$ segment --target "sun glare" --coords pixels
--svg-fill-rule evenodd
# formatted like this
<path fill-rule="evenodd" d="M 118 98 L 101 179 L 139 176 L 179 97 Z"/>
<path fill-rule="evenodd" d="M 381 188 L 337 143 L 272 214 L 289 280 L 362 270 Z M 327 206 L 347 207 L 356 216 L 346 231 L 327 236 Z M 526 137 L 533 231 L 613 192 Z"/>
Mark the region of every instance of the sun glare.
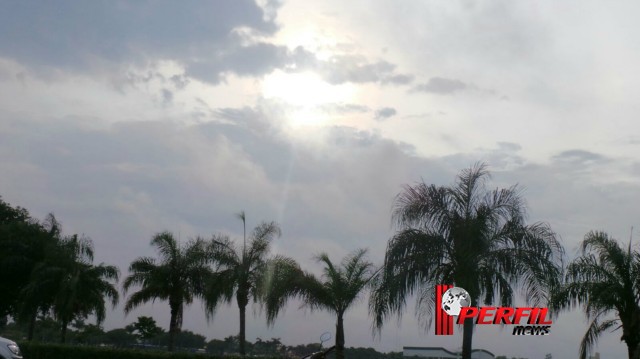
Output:
<path fill-rule="evenodd" d="M 353 97 L 354 93 L 352 85 L 347 84 L 339 85 L 331 85 L 324 81 L 321 77 L 314 73 L 307 72 L 303 73 L 286 73 L 278 71 L 265 78 L 262 89 L 264 98 L 278 99 L 291 106 L 291 110 L 289 114 L 289 124 L 293 127 L 316 125 L 320 125 L 326 123 L 329 119 L 328 115 L 321 110 L 321 105 L 336 103 L 348 103 Z"/>
<path fill-rule="evenodd" d="M 351 88 L 347 85 L 340 85 L 334 86 L 329 84 L 324 81 L 316 74 L 307 72 L 291 74 L 280 72 L 279 71 L 265 78 L 263 89 L 264 97 L 275 97 L 284 100 L 290 104 L 296 106 L 316 106 L 324 103 L 339 102 L 351 97 Z"/>

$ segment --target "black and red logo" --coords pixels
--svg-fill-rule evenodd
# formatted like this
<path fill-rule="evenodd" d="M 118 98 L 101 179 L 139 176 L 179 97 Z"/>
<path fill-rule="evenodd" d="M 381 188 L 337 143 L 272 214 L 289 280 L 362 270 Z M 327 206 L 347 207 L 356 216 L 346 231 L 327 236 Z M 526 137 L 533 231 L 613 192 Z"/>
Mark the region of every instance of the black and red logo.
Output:
<path fill-rule="evenodd" d="M 456 324 L 463 324 L 466 319 L 475 318 L 475 324 L 483 325 L 490 324 L 515 325 L 512 335 L 548 335 L 553 321 L 547 320 L 548 308 L 542 307 L 472 307 L 469 293 L 463 288 L 440 284 L 435 287 L 436 308 L 435 335 L 453 335 L 454 316 L 457 317 Z M 527 318 L 526 322 L 522 324 L 523 318 Z"/>

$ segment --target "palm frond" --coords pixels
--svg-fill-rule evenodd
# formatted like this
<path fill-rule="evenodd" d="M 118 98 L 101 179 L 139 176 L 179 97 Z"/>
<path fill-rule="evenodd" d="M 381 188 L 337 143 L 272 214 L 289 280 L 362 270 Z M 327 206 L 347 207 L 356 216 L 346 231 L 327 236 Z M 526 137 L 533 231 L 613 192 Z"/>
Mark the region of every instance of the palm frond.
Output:
<path fill-rule="evenodd" d="M 397 231 L 389 241 L 383 267 L 376 277 L 369 305 L 370 312 L 374 318 L 374 327 L 379 330 L 385 319 L 394 314 L 400 315 L 406 305 L 406 301 L 412 294 L 417 294 L 416 310 L 424 322 L 429 322 L 432 313 L 434 285 L 442 283 L 449 283 L 466 288 L 474 301 L 512 303 L 514 288 L 518 287 L 535 305 L 549 299 L 547 293 L 560 286 L 564 252 L 562 246 L 549 226 L 543 223 L 525 225 L 526 207 L 520 188 L 516 185 L 507 188 L 487 190 L 485 185 L 490 177 L 486 164 L 478 163 L 460 172 L 452 186 L 427 185 L 423 182 L 404 187 L 395 199 L 391 218 Z"/>
<path fill-rule="evenodd" d="M 275 238 L 281 236 L 281 230 L 279 226 L 276 222 L 263 222 L 256 226 L 252 233 L 252 238 L 255 240 L 265 240 L 269 242 Z"/>
<path fill-rule="evenodd" d="M 238 282 L 237 279 L 237 273 L 235 268 L 229 268 L 227 269 L 211 273 L 205 286 L 205 291 L 203 297 L 206 318 L 209 321 L 213 320 L 217 307 L 223 303 L 230 303 L 233 298 L 233 295 Z"/>
<path fill-rule="evenodd" d="M 605 331 L 619 324 L 619 320 L 615 319 L 607 320 L 601 323 L 598 320 L 598 315 L 590 324 L 581 342 L 580 347 L 580 359 L 586 359 L 590 352 L 593 346 L 597 341 L 598 337 Z"/>
<path fill-rule="evenodd" d="M 304 273 L 296 261 L 290 258 L 282 256 L 276 256 L 267 262 L 266 267 L 266 273 L 261 284 L 260 292 L 262 297 L 263 306 L 266 310 L 267 322 L 269 326 L 273 325 L 277 316 L 286 304 L 289 298 L 301 297 L 304 289 L 303 285 L 303 281 L 308 274 Z"/>
<path fill-rule="evenodd" d="M 211 260 L 219 267 L 235 267 L 239 266 L 242 260 L 235 245 L 227 236 L 219 235 L 214 235 L 210 241 L 207 249 Z"/>
<path fill-rule="evenodd" d="M 446 264 L 453 258 L 445 238 L 439 235 L 430 234 L 417 230 L 405 230 L 396 234 L 389 242 L 387 249 L 383 268 L 377 275 L 371 297 L 369 307 L 374 320 L 374 327 L 380 329 L 386 319 L 393 314 L 400 315 L 406 304 L 407 298 L 417 292 L 433 291 L 434 286 L 439 283 L 449 283 L 453 281 L 453 267 Z M 422 302 L 429 302 L 428 298 L 423 298 Z"/>
<path fill-rule="evenodd" d="M 464 217 L 468 217 L 473 214 L 480 202 L 486 180 L 491 177 L 486 164 L 479 162 L 471 167 L 463 170 L 457 177 L 457 181 L 454 186 L 448 188 L 447 193 L 453 198 L 452 205 L 452 209 L 458 214 Z"/>
<path fill-rule="evenodd" d="M 179 246 L 177 242 L 172 233 L 166 231 L 155 234 L 151 241 L 151 245 L 157 248 L 159 254 L 162 262 L 169 263 L 174 262 L 178 259 L 180 255 L 179 250 Z"/>

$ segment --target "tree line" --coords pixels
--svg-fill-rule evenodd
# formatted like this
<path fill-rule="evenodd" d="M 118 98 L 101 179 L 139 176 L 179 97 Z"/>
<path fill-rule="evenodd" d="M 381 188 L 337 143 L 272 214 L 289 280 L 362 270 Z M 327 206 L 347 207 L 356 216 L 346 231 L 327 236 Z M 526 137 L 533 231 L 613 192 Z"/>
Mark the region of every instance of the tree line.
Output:
<path fill-rule="evenodd" d="M 244 229 L 241 244 L 224 235 L 193 239 L 180 244 L 171 232 L 159 232 L 150 240 L 157 256 L 138 258 L 131 263 L 123 283 L 126 312 L 154 299 L 168 302 L 170 313 L 167 347 L 171 351 L 181 330 L 184 309 L 197 298 L 203 301 L 207 317 L 211 320 L 220 304 L 234 302 L 239 310 L 238 353 L 247 354 L 246 327 L 246 307 L 252 300 L 265 308 L 267 322 L 271 326 L 291 298 L 299 298 L 309 309 L 327 311 L 336 318 L 335 344 L 337 359 L 345 358 L 344 315 L 365 292 L 369 292 L 369 307 L 375 333 L 392 317 L 405 312 L 408 299 L 416 297 L 416 313 L 426 327 L 430 325 L 435 307 L 434 288 L 436 284 L 453 284 L 468 291 L 473 305 L 512 306 L 516 291 L 520 291 L 531 305 L 549 306 L 554 312 L 581 306 L 590 323 L 579 346 L 580 358 L 586 358 L 599 336 L 609 330 L 620 330 L 630 359 L 640 359 L 640 254 L 630 241 L 627 247 L 603 232 L 591 231 L 585 236 L 576 259 L 565 264 L 565 251 L 554 231 L 544 222 L 526 223 L 526 207 L 519 187 L 488 189 L 487 181 L 490 177 L 486 165 L 479 163 L 460 172 L 451 186 L 439 186 L 422 182 L 404 186 L 395 199 L 392 214 L 395 232 L 388 242 L 384 261 L 379 267 L 368 260 L 366 249 L 356 249 L 337 262 L 322 252 L 315 257 L 323 269 L 320 275 L 308 272 L 290 257 L 270 254 L 270 244 L 282 233 L 276 222 L 261 222 L 247 234 L 245 212 L 238 213 Z M 51 214 L 42 222 L 31 217 L 25 208 L 11 206 L 0 199 L 0 316 L 28 325 L 28 339 L 32 340 L 38 315 L 49 315 L 58 323 L 60 340 L 65 343 L 68 325 L 95 314 L 98 324 L 104 320 L 107 304 L 118 305 L 120 270 L 108 264 L 93 264 L 93 244 L 86 236 L 63 235 L 58 220 Z M 462 358 L 471 358 L 473 322 L 468 319 L 463 326 Z"/>

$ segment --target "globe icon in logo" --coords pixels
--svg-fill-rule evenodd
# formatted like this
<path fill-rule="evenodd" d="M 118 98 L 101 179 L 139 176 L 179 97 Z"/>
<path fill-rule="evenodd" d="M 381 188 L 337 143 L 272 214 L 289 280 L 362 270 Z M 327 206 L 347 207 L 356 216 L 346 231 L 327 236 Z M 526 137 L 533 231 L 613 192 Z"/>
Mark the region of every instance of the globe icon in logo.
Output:
<path fill-rule="evenodd" d="M 452 287 L 445 292 L 442 297 L 442 302 L 441 307 L 448 315 L 453 316 L 458 316 L 460 312 L 462 307 L 467 307 L 471 305 L 471 299 L 469 293 L 465 289 L 458 287 Z"/>

